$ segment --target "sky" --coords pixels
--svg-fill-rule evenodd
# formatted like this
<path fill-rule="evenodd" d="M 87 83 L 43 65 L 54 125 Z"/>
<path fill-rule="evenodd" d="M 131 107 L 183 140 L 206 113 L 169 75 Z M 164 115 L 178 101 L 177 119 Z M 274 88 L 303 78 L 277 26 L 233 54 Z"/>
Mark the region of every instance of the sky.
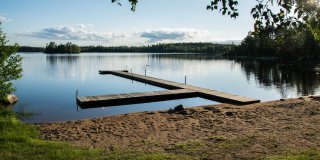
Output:
<path fill-rule="evenodd" d="M 98 45 L 109 46 L 132 45 L 136 46 L 153 44 L 157 43 L 180 42 L 222 42 L 239 41 L 243 39 L 253 27 L 253 20 L 250 14 L 251 8 L 256 4 L 256 0 L 252 0 L 240 1 L 238 8 L 241 16 L 236 19 L 232 19 L 227 16 L 223 16 L 217 11 L 210 11 L 206 10 L 206 6 L 210 3 L 210 0 L 140 0 L 134 13 L 130 9 L 130 5 L 127 0 L 121 0 L 121 7 L 111 2 L 111 0 L 0 0 L 0 20 L 2 23 L 1 28 L 5 32 L 10 43 L 17 43 L 22 46 L 37 46 L 42 47 L 52 41 L 59 43 L 71 42 L 80 45 Z"/>

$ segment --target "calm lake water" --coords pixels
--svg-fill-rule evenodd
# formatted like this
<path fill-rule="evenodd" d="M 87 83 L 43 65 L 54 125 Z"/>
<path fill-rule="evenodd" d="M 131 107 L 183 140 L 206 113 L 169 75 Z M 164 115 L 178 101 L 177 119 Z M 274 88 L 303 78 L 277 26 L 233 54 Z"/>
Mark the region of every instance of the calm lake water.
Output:
<path fill-rule="evenodd" d="M 181 104 L 186 107 L 199 105 L 218 104 L 215 102 L 199 98 L 194 98 L 161 102 L 89 109 L 81 109 L 76 106 L 76 90 L 79 90 L 79 96 L 88 96 L 123 93 L 154 91 L 159 91 L 164 89 L 142 83 L 110 75 L 99 75 L 98 70 L 111 70 L 132 69 L 134 73 L 143 74 L 147 68 L 147 75 L 172 81 L 184 83 L 184 77 L 187 76 L 187 83 L 193 85 L 226 92 L 259 99 L 263 101 L 317 94 L 320 92 L 320 75 L 314 70 L 315 64 L 304 64 L 298 65 L 288 64 L 284 65 L 268 61 L 246 60 L 230 60 L 216 59 L 209 56 L 197 54 L 158 54 L 136 53 L 84 53 L 77 55 L 65 55 L 61 54 L 49 55 L 38 53 L 19 53 L 23 58 L 23 78 L 14 82 L 17 89 L 16 95 L 21 99 L 14 107 L 14 110 L 18 112 L 31 112 L 33 116 L 24 120 L 30 122 L 51 122 L 73 120 L 102 117 L 109 115 L 154 110 L 166 110 Z"/>

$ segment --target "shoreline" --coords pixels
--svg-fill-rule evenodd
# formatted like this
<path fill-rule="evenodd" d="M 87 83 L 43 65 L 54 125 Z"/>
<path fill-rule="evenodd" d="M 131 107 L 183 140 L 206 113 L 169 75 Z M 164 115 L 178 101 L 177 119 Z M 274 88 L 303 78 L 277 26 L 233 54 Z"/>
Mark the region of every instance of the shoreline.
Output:
<path fill-rule="evenodd" d="M 320 148 L 320 98 L 316 97 L 304 97 L 302 98 L 263 102 L 255 104 L 241 106 L 237 106 L 228 104 L 222 104 L 203 106 L 199 106 L 185 109 L 179 112 L 173 113 L 166 111 L 150 111 L 109 116 L 101 118 L 80 120 L 63 122 L 43 123 L 37 125 L 40 129 L 43 139 L 57 141 L 67 141 L 77 146 L 110 150 L 119 149 L 129 150 L 158 151 L 173 154 L 185 154 L 190 156 L 201 157 L 205 156 L 213 159 L 220 158 L 245 158 L 259 158 L 269 155 L 281 154 L 303 149 L 316 148 Z M 198 151 L 196 152 L 189 152 L 190 149 Z"/>

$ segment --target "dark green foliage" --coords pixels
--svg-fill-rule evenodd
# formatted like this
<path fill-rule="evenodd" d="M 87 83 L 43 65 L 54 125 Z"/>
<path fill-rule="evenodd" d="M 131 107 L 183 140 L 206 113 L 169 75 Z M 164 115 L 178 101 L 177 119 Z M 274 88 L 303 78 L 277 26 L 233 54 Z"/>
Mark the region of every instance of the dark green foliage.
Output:
<path fill-rule="evenodd" d="M 238 5 L 238 1 L 236 0 L 212 0 L 210 5 L 207 6 L 207 10 L 219 10 L 222 14 L 223 15 L 228 15 L 232 18 L 237 18 L 239 16 L 238 9 L 235 7 Z"/>
<path fill-rule="evenodd" d="M 112 46 L 108 47 L 102 46 L 87 46 L 79 47 L 80 51 L 83 52 L 140 52 L 161 53 L 206 53 L 218 55 L 223 55 L 229 53 L 233 51 L 236 45 L 230 44 L 222 44 L 208 43 L 204 43 L 198 42 L 200 43 L 179 43 L 159 44 L 144 46 Z M 40 47 L 24 47 L 19 51 L 24 52 L 41 52 L 44 50 L 45 53 L 69 53 L 60 51 L 65 49 L 62 49 L 58 51 L 59 47 L 54 42 L 50 42 L 46 47 L 45 49 Z"/>
<path fill-rule="evenodd" d="M 252 17 L 255 19 L 254 30 L 255 33 L 258 34 L 265 28 L 273 28 L 270 32 L 278 30 L 297 28 L 300 29 L 306 27 L 310 29 L 315 39 L 320 40 L 320 1 L 318 0 L 257 0 L 257 5 L 252 8 L 251 13 Z M 235 18 L 239 16 L 237 8 L 238 2 L 237 0 L 212 0 L 210 5 L 207 6 L 207 9 L 212 10 L 218 10 L 224 15 L 228 14 L 231 18 Z M 273 9 L 276 5 L 279 9 Z"/>
<path fill-rule="evenodd" d="M 131 5 L 131 10 L 134 11 L 135 11 L 137 2 L 139 1 L 137 0 L 128 0 Z M 111 3 L 116 3 L 121 6 L 120 0 L 110 0 L 113 2 Z"/>
<path fill-rule="evenodd" d="M 206 53 L 218 55 L 222 55 L 231 52 L 235 47 L 235 45 L 229 44 L 225 44 L 203 43 L 171 43 L 169 44 L 158 44 L 145 46 L 133 47 L 135 46 L 128 47 L 130 46 L 105 47 L 101 46 L 93 46 L 81 47 L 81 51 L 84 52 L 142 52 L 161 53 L 176 53 L 174 52 L 181 53 Z"/>
<path fill-rule="evenodd" d="M 294 29 L 287 29 L 289 30 L 284 30 L 275 34 L 269 34 L 272 33 L 266 30 L 262 32 L 257 36 L 252 35 L 251 33 L 242 41 L 241 45 L 236 48 L 236 52 L 233 53 L 233 55 L 241 56 L 264 57 L 277 57 L 283 60 L 307 60 L 320 59 L 320 42 L 316 41 L 316 40 L 312 34 L 309 29 L 303 29 L 298 31 Z"/>
<path fill-rule="evenodd" d="M 61 44 L 57 45 L 56 44 L 55 42 L 50 42 L 45 48 L 44 53 L 79 53 L 81 52 L 81 48 L 78 46 L 69 42 L 65 44 Z"/>
<path fill-rule="evenodd" d="M 21 78 L 22 74 L 22 59 L 18 54 L 17 56 L 16 52 L 18 49 L 18 45 L 16 44 L 15 43 L 12 47 L 11 45 L 7 45 L 7 42 L 5 33 L 0 29 L 0 102 L 5 100 L 8 94 L 10 94 L 16 90 L 13 86 L 12 81 Z"/>
<path fill-rule="evenodd" d="M 36 47 L 24 46 L 20 46 L 18 52 L 44 52 L 44 48 L 42 47 Z"/>

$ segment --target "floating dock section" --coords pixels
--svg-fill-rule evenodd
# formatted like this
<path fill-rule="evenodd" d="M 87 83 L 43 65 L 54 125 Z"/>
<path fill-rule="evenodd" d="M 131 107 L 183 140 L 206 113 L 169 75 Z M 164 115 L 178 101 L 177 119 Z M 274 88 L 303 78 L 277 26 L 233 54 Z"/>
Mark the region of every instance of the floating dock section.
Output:
<path fill-rule="evenodd" d="M 102 103 L 105 107 L 106 106 L 125 105 L 130 104 L 142 103 L 153 102 L 176 99 L 187 98 L 195 97 L 197 93 L 196 92 L 184 89 L 178 89 L 174 90 L 167 90 L 163 91 L 147 92 L 138 93 L 118 94 L 102 96 L 81 97 L 77 98 L 81 105 L 98 106 Z"/>
<path fill-rule="evenodd" d="M 224 103 L 228 103 L 240 105 L 243 105 L 255 103 L 259 103 L 261 101 L 254 99 L 240 96 L 218 91 L 208 89 L 180 83 L 165 80 L 147 76 L 131 73 L 125 70 L 121 71 L 99 71 L 100 74 L 110 74 L 133 80 L 167 89 L 169 89 L 164 91 L 149 92 L 139 93 L 117 94 L 111 95 L 93 96 L 85 97 L 77 97 L 77 104 L 82 108 L 92 108 L 102 106 L 111 106 L 131 104 L 161 101 L 179 99 L 197 97 L 205 98 L 206 99 Z"/>

